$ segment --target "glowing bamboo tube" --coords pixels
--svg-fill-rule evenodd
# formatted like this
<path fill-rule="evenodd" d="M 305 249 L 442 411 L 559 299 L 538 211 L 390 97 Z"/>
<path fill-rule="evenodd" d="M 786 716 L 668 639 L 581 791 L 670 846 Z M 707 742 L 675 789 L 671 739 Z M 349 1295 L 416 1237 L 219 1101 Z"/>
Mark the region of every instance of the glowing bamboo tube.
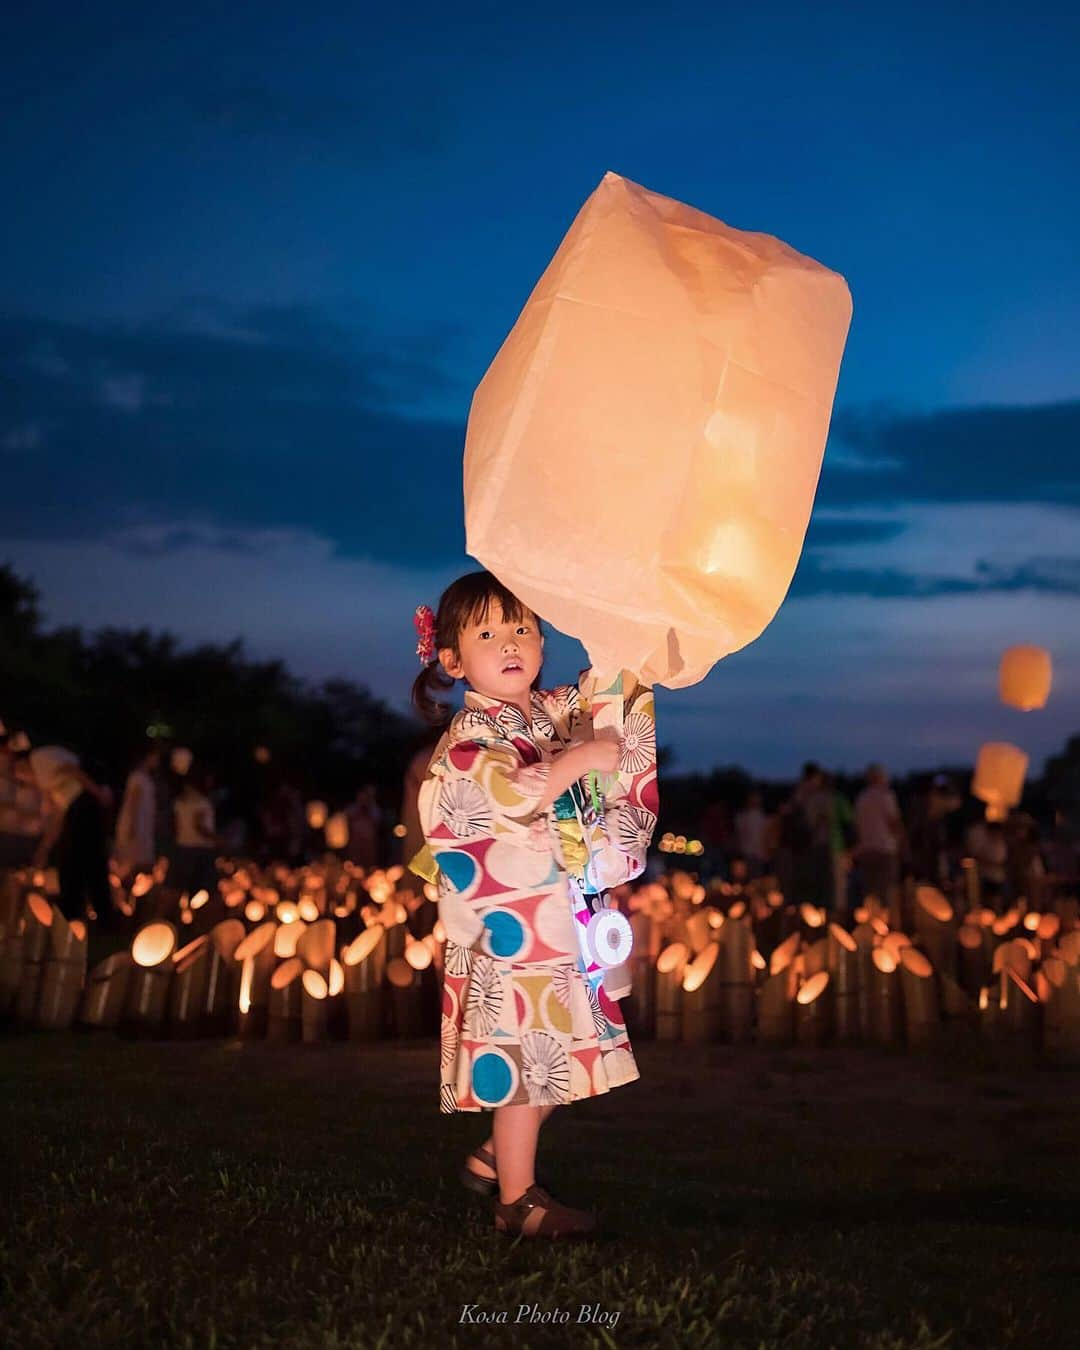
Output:
<path fill-rule="evenodd" d="M 687 941 L 691 954 L 695 957 L 706 949 L 712 942 L 712 929 L 709 922 L 708 912 L 702 909 L 698 909 L 687 916 L 685 925 Z"/>
<path fill-rule="evenodd" d="M 294 955 L 278 965 L 271 977 L 268 1011 L 267 1040 L 276 1043 L 292 1042 L 300 1040 L 302 1032 L 303 979 L 304 967 L 302 959 Z"/>
<path fill-rule="evenodd" d="M 395 1034 L 400 1038 L 415 1039 L 425 1035 L 422 992 L 422 976 L 401 956 L 391 958 L 387 961 L 386 977 L 389 988 L 392 1019 Z"/>
<path fill-rule="evenodd" d="M 1006 968 L 1010 969 L 1025 982 L 1031 979 L 1032 955 L 1029 946 L 1023 939 L 1014 939 L 999 945 L 995 951 L 992 965 L 993 973 L 998 974 Z"/>
<path fill-rule="evenodd" d="M 718 953 L 718 944 L 709 941 L 695 958 L 685 967 L 682 982 L 682 1040 L 686 1043 L 702 1043 L 716 1040 L 720 1030 L 719 1013 L 715 995 L 718 983 L 711 977 Z"/>
<path fill-rule="evenodd" d="M 872 1039 L 880 1046 L 895 1046 L 900 1042 L 902 1014 L 897 960 L 886 947 L 876 947 L 872 954 L 873 971 L 872 976 L 870 1018 Z"/>
<path fill-rule="evenodd" d="M 20 985 L 24 960 L 24 945 L 23 922 L 21 917 L 6 928 L 0 947 L 0 1017 L 5 1017 L 11 1011 Z"/>
<path fill-rule="evenodd" d="M 228 918 L 217 923 L 209 930 L 205 984 L 201 979 L 196 982 L 196 987 L 201 993 L 202 1005 L 197 1021 L 204 1035 L 226 1035 L 232 1032 L 238 980 L 238 967 L 234 954 L 247 934 L 243 924 L 238 918 Z"/>
<path fill-rule="evenodd" d="M 53 922 L 50 928 L 50 944 L 42 969 L 42 976 L 36 1011 L 36 1024 L 43 1029 L 65 1030 L 71 1027 L 81 1002 L 86 980 L 87 956 L 87 932 L 85 923 L 77 918 L 69 923 L 59 909 L 54 907 Z"/>
<path fill-rule="evenodd" d="M 1038 1043 L 1041 1033 L 1041 1007 L 1038 997 L 1028 983 L 1011 966 L 1005 966 L 1001 973 L 998 1028 L 1002 1035 L 1018 1048 L 1031 1049 Z"/>
<path fill-rule="evenodd" d="M 803 970 L 807 979 L 828 968 L 829 962 L 829 945 L 827 937 L 822 937 L 803 947 Z"/>
<path fill-rule="evenodd" d="M 656 961 L 656 1040 L 661 1041 L 681 1041 L 682 1007 L 682 979 L 688 956 L 688 949 L 684 943 L 671 943 L 660 952 Z"/>
<path fill-rule="evenodd" d="M 874 969 L 872 955 L 878 936 L 870 922 L 864 922 L 856 925 L 852 933 L 857 949 L 857 1013 L 860 1039 L 865 1042 L 872 1041 L 871 1013 L 873 978 Z"/>
<path fill-rule="evenodd" d="M 1043 977 L 1047 987 L 1044 1001 L 1043 1046 L 1048 1059 L 1054 1063 L 1072 1065 L 1080 1064 L 1080 973 L 1076 965 L 1070 965 L 1060 957 L 1050 957 L 1043 963 Z"/>
<path fill-rule="evenodd" d="M 238 995 L 235 1013 L 235 1028 L 238 1035 L 245 1040 L 262 1039 L 267 1033 L 270 981 L 277 962 L 274 950 L 274 940 L 277 927 L 276 921 L 270 920 L 251 931 L 235 949 L 233 959 L 239 967 Z"/>
<path fill-rule="evenodd" d="M 49 931 L 52 924 L 54 909 L 45 896 L 37 892 L 31 892 L 26 897 L 24 908 L 23 957 L 19 983 L 14 1002 L 14 1017 L 18 1024 L 29 1026 L 34 1022 L 40 990 L 45 956 L 48 948 Z"/>
<path fill-rule="evenodd" d="M 328 989 L 327 980 L 319 971 L 309 968 L 304 970 L 301 979 L 302 984 L 301 1017 L 302 1041 L 306 1043 L 318 1043 L 326 1040 L 328 1035 L 327 1001 Z"/>
<path fill-rule="evenodd" d="M 173 972 L 172 958 L 177 942 L 177 932 L 172 924 L 161 920 L 154 920 L 140 929 L 131 945 L 133 968 L 129 976 L 127 995 L 120 1026 L 130 1033 L 158 1034 L 164 1027 Z"/>
<path fill-rule="evenodd" d="M 966 901 L 969 912 L 980 908 L 982 904 L 981 889 L 981 880 L 977 861 L 972 857 L 962 857 L 961 863 Z"/>
<path fill-rule="evenodd" d="M 962 987 L 971 998 L 977 998 L 979 991 L 987 982 L 990 970 L 982 928 L 971 924 L 964 924 L 958 931 L 959 978 Z"/>
<path fill-rule="evenodd" d="M 177 1038 L 190 1039 L 206 1034 L 205 1009 L 208 983 L 210 975 L 212 945 L 208 934 L 201 934 L 175 955 L 173 978 L 170 990 L 169 1007 L 169 1023 L 171 1034 Z"/>
<path fill-rule="evenodd" d="M 935 971 L 939 989 L 941 1010 L 944 1017 L 961 1020 L 968 1020 L 974 1012 L 974 999 L 952 976 Z"/>
<path fill-rule="evenodd" d="M 923 948 L 937 971 L 952 976 L 956 973 L 956 924 L 953 908 L 939 889 L 926 885 L 920 885 L 915 888 L 914 920 L 915 931 Z"/>
<path fill-rule="evenodd" d="M 800 987 L 796 995 L 796 1038 L 800 1045 L 822 1046 L 831 1031 L 831 1019 L 830 976 L 828 970 L 818 970 Z"/>
<path fill-rule="evenodd" d="M 345 950 L 342 958 L 345 975 L 345 996 L 349 1039 L 360 1041 L 377 1040 L 381 1035 L 384 1003 L 383 990 L 386 961 L 385 931 L 380 924 L 376 923 L 361 933 Z"/>
<path fill-rule="evenodd" d="M 758 992 L 757 1038 L 762 1045 L 787 1045 L 793 1042 L 795 1034 L 795 996 L 797 980 L 793 956 L 788 958 L 763 981 Z M 774 959 L 779 950 L 773 952 Z"/>
<path fill-rule="evenodd" d="M 1060 916 L 1055 912 L 1048 912 L 1041 915 L 1038 926 L 1035 931 L 1035 940 L 1038 946 L 1040 957 L 1045 958 L 1051 954 L 1058 937 L 1061 926 Z"/>
<path fill-rule="evenodd" d="M 79 1014 L 79 1021 L 87 1026 L 114 1029 L 119 1025 L 127 999 L 127 990 L 130 977 L 135 967 L 129 951 L 114 952 L 93 968 L 89 973 Z"/>
<path fill-rule="evenodd" d="M 906 1033 L 909 1046 L 918 1047 L 932 1043 L 940 1029 L 940 1008 L 932 963 L 925 955 L 912 946 L 905 946 L 900 953 L 900 966 Z"/>
<path fill-rule="evenodd" d="M 722 1032 L 726 1039 L 736 1044 L 746 1043 L 753 1037 L 754 975 L 752 960 L 754 948 L 753 930 L 748 918 L 732 919 L 730 911 L 728 919 L 720 930 L 718 965 L 719 984 L 718 991 Z"/>
<path fill-rule="evenodd" d="M 312 923 L 305 929 L 297 943 L 295 952 L 304 962 L 308 969 L 316 970 L 326 979 L 329 974 L 330 964 L 334 954 L 336 932 L 334 920 L 327 918 Z"/>
<path fill-rule="evenodd" d="M 860 1037 L 859 996 L 860 973 L 860 952 L 853 936 L 838 924 L 829 925 L 827 944 L 828 961 L 827 966 L 831 978 L 829 987 L 832 999 L 836 1037 L 842 1043 L 856 1042 Z"/>

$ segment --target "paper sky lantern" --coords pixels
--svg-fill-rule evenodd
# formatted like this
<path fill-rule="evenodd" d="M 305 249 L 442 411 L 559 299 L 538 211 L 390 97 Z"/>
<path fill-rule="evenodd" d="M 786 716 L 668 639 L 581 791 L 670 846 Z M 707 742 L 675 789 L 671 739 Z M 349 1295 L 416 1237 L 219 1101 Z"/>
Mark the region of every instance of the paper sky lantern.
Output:
<path fill-rule="evenodd" d="M 1003 654 L 999 668 L 999 691 L 1002 702 L 1024 711 L 1042 708 L 1046 703 L 1052 684 L 1052 666 L 1050 652 L 1043 647 L 1030 645 L 1018 645 L 1008 648 Z"/>
<path fill-rule="evenodd" d="M 1028 761 L 1028 756 L 1019 747 L 1007 742 L 987 742 L 980 746 L 971 790 L 973 795 L 993 807 L 999 808 L 1017 805 L 1021 800 Z"/>
<path fill-rule="evenodd" d="M 308 803 L 306 809 L 306 817 L 308 825 L 314 830 L 320 830 L 325 826 L 328 816 L 328 809 L 325 802 L 315 800 Z"/>
<path fill-rule="evenodd" d="M 852 305 L 844 278 L 767 234 L 746 232 L 608 172 L 582 208 L 474 394 L 468 425 L 464 467 L 467 550 L 540 615 L 582 641 L 599 673 L 627 669 L 674 689 L 699 682 L 718 660 L 754 640 L 774 616 L 791 582 L 811 512 Z"/>

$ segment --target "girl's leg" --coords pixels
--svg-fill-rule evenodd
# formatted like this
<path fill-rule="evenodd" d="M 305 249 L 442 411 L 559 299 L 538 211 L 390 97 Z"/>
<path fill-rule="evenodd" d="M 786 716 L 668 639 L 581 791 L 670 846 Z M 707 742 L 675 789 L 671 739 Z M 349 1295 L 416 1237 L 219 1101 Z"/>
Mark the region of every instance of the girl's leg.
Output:
<path fill-rule="evenodd" d="M 528 1105 L 510 1105 L 495 1108 L 493 1137 L 498 1167 L 500 1199 L 505 1205 L 517 1200 L 535 1182 L 535 1160 L 538 1135 L 545 1108 Z"/>
<path fill-rule="evenodd" d="M 486 1177 L 492 1177 L 496 1175 L 494 1171 L 470 1155 L 467 1161 L 467 1166 L 478 1175 Z M 557 1102 L 540 1108 L 540 1124 L 543 1124 L 557 1107 Z M 481 1147 L 490 1152 L 494 1152 L 495 1148 L 494 1134 L 487 1136 Z"/>

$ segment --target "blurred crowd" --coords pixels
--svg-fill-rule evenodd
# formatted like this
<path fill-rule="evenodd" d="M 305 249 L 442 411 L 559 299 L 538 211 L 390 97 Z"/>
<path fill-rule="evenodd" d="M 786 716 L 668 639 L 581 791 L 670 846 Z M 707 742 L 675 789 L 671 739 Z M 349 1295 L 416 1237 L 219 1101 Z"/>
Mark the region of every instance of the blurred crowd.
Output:
<path fill-rule="evenodd" d="M 965 868 L 977 868 L 983 903 L 1002 909 L 1024 895 L 1030 899 L 1051 880 L 1075 881 L 1080 873 L 1080 847 L 1061 812 L 1044 828 L 1027 812 L 1013 809 L 1003 821 L 987 819 L 984 804 L 970 797 L 945 774 L 935 774 L 913 788 L 901 802 L 883 765 L 871 763 L 858 790 L 850 794 L 840 788 L 834 775 L 809 761 L 793 791 L 767 804 L 765 791 L 754 787 L 735 810 L 724 800 L 711 804 L 701 817 L 699 833 L 704 845 L 699 871 L 734 882 L 774 874 L 783 893 L 845 915 L 869 895 L 885 898 L 907 877 L 950 891 L 963 883 Z"/>

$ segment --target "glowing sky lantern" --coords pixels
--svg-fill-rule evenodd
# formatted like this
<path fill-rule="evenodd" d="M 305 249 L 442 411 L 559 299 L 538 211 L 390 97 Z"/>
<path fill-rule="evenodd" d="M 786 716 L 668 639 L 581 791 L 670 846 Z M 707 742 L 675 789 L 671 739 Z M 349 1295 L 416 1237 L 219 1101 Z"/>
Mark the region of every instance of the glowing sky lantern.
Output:
<path fill-rule="evenodd" d="M 1045 706 L 1051 688 L 1052 678 L 1052 666 L 1050 652 L 1043 647 L 1031 645 L 1017 645 L 1009 648 L 1002 655 L 999 670 L 999 691 L 1002 702 L 1027 712 Z"/>
<path fill-rule="evenodd" d="M 987 742 L 981 746 L 978 753 L 971 791 L 973 795 L 995 809 L 998 814 L 1002 808 L 1017 805 L 1021 800 L 1028 761 L 1028 756 L 1018 747 L 1008 742 Z"/>
<path fill-rule="evenodd" d="M 771 236 L 735 229 L 710 216 L 608 172 L 579 213 L 473 396 L 464 466 L 467 550 L 544 618 L 582 641 L 598 671 L 626 669 L 672 688 L 695 684 L 721 658 L 753 641 L 772 619 L 791 583 L 813 504 L 852 305 L 845 279 Z"/>

